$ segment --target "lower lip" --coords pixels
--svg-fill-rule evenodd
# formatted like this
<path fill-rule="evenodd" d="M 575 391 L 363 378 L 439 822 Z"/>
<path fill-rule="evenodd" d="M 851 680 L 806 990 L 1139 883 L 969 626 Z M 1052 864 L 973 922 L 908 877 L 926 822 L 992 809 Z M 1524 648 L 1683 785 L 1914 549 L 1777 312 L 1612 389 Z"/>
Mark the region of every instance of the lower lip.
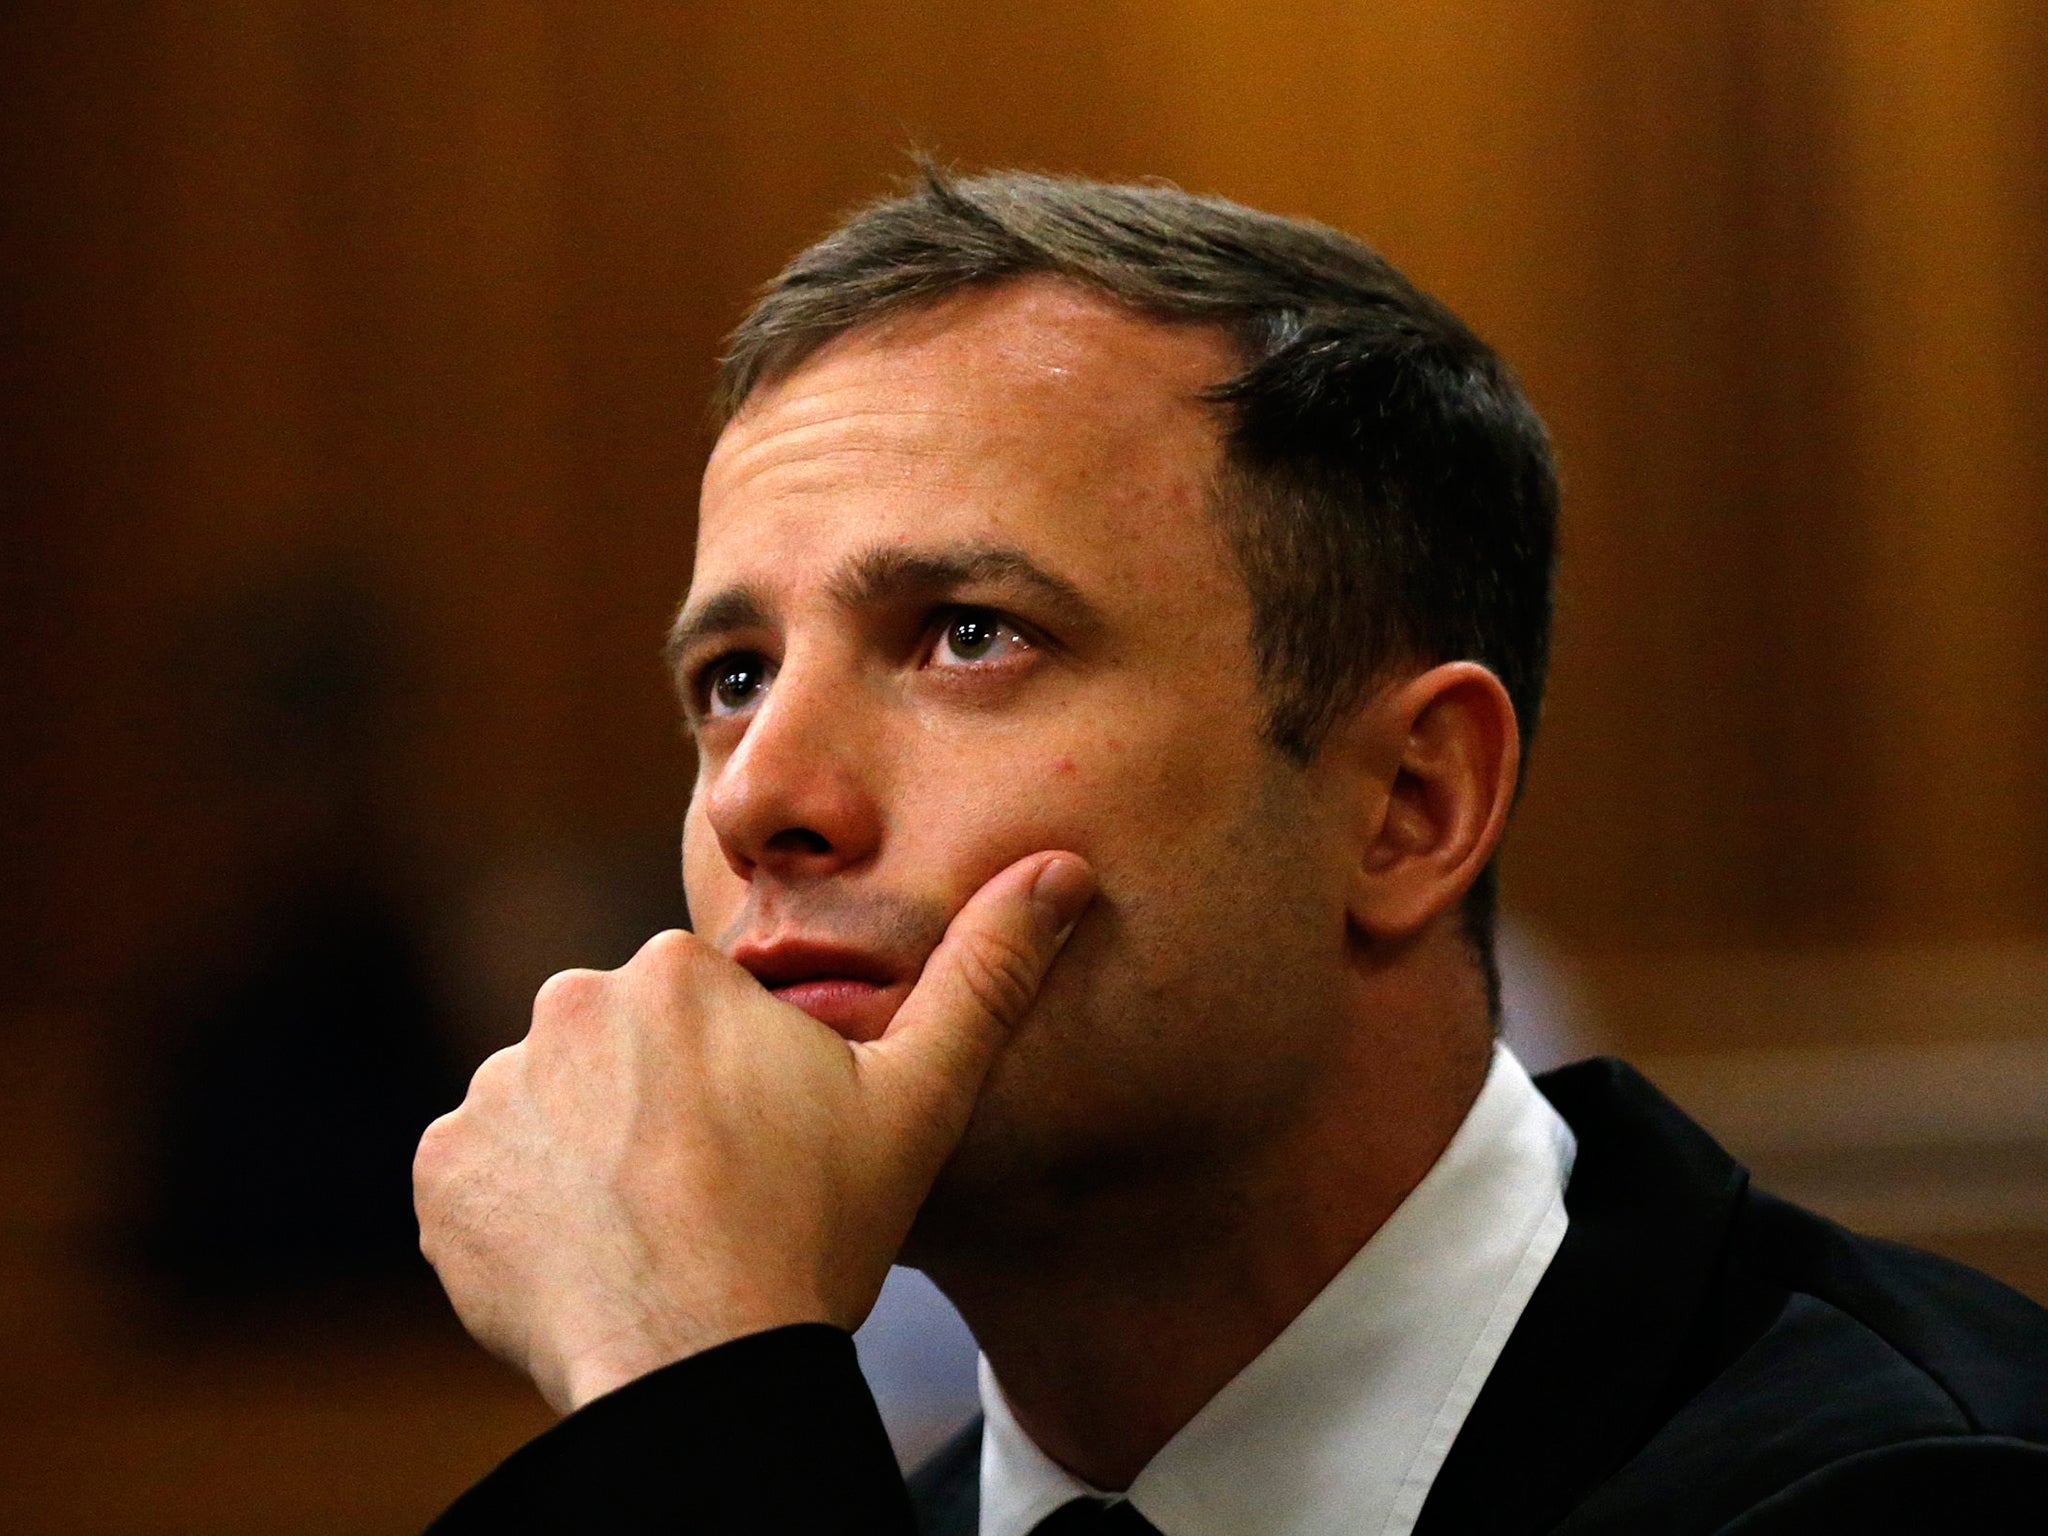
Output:
<path fill-rule="evenodd" d="M 901 1001 L 901 988 L 850 979 L 826 978 L 773 989 L 775 997 L 796 1007 L 850 1040 L 867 1041 L 881 1037 Z"/>

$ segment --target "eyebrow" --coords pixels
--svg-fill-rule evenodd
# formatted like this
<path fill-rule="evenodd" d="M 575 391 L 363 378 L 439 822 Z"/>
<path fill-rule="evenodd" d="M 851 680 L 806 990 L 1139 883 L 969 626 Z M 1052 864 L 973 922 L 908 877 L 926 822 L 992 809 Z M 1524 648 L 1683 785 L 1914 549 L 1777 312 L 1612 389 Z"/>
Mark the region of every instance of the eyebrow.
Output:
<path fill-rule="evenodd" d="M 679 669 L 688 654 L 711 639 L 769 626 L 768 606 L 758 589 L 748 584 L 724 589 L 700 604 L 679 613 L 665 640 L 663 654 L 672 671 Z"/>
<path fill-rule="evenodd" d="M 854 611 L 918 596 L 932 597 L 973 585 L 1004 584 L 1028 589 L 1071 631 L 1089 635 L 1105 626 L 1102 614 L 1072 583 L 1052 572 L 1014 546 L 971 541 L 930 548 L 875 547 L 853 556 L 830 579 L 827 589 L 836 605 Z M 757 586 L 742 584 L 726 588 L 677 615 L 663 649 L 672 670 L 679 669 L 688 655 L 708 641 L 731 634 L 771 627 L 769 604 Z"/>
<path fill-rule="evenodd" d="M 1071 628 L 1093 632 L 1105 623 L 1100 612 L 1072 583 L 1053 573 L 1014 546 L 969 541 L 920 550 L 889 546 L 871 549 L 853 557 L 831 581 L 828 588 L 837 604 L 850 609 L 870 608 L 909 596 L 939 594 L 974 585 L 1005 584 L 1029 590 Z"/>

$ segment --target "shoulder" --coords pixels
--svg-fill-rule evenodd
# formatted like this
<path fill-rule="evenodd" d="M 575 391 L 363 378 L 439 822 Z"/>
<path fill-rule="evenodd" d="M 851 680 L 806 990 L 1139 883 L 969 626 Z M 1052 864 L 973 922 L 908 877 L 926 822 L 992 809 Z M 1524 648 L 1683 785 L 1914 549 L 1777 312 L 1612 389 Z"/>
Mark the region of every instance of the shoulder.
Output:
<path fill-rule="evenodd" d="M 1757 1197 L 1767 1221 L 1797 1227 L 1848 1274 L 1786 1273 L 1777 1253 L 1735 1254 L 1731 1267 L 1751 1270 L 1723 1285 L 1698 1345 L 1697 1364 L 1674 1380 L 1669 1408 L 1643 1444 L 1599 1486 L 1562 1528 L 1579 1536 L 1663 1527 L 1678 1506 L 1688 1511 L 1685 1530 L 1753 1533 L 1839 1528 L 1852 1515 L 1874 1530 L 1922 1530 L 1925 1512 L 1946 1509 L 1945 1524 L 1971 1511 L 2001 1509 L 2003 1490 L 2031 1489 L 2036 1510 L 2047 1495 L 2048 1315 L 1992 1281 L 1936 1258 L 1826 1229 L 1822 1218 Z"/>
<path fill-rule="evenodd" d="M 1924 1530 L 1935 1517 L 1993 1531 L 2007 1495 L 2026 1490 L 2037 1513 L 2048 1490 L 2048 1311 L 1985 1275 L 1928 1253 L 1851 1232 L 1817 1214 L 1746 1186 L 1732 1203 L 1723 1242 L 1645 1438 L 1561 1528 L 1575 1533 L 1637 1529 L 1684 1504 L 1686 1530 L 1752 1533 L 1838 1528 L 1851 1517 L 1868 1530 Z"/>
<path fill-rule="evenodd" d="M 1979 1533 L 2038 1531 L 2048 1496 L 2048 1448 L 2032 1443 L 1987 1436 L 1947 1436 L 1888 1445 L 1830 1463 L 1779 1490 L 1720 1527 L 1714 1536 L 1802 1536 L 1813 1531 L 1855 1529 L 1863 1536 L 1928 1532 L 1957 1528 Z"/>
<path fill-rule="evenodd" d="M 1929 1254 L 1863 1236 L 1750 1187 L 1746 1172 L 1689 1119 L 1625 1066 L 1590 1062 L 1540 1081 L 1579 1139 L 1566 1240 L 1459 1439 L 1427 1509 L 1433 1535 L 1467 1529 L 1715 1533 L 1839 1528 L 1823 1512 L 1871 1509 L 1916 1528 L 1898 1488 L 1916 1484 L 1937 1507 L 1971 1509 L 1981 1489 L 2040 1488 L 2048 1452 L 2048 1312 L 1988 1277 Z"/>
<path fill-rule="evenodd" d="M 1766 1194 L 1750 1194 L 1735 1233 L 1734 1260 L 1751 1286 L 1779 1290 L 1825 1309 L 1834 1320 L 1829 1340 L 1865 1334 L 1914 1382 L 1917 1393 L 1945 1400 L 1961 1424 L 1972 1431 L 2048 1443 L 2048 1311 L 1991 1278 L 1954 1262 L 1895 1243 L 1856 1235 L 1826 1219 Z"/>
<path fill-rule="evenodd" d="M 1859 1382 L 1887 1402 L 1909 1401 L 1959 1428 L 2048 1443 L 2048 1310 L 1987 1276 L 1930 1253 L 1856 1234 L 1815 1213 L 1750 1187 L 1746 1171 L 1646 1082 L 1617 1062 L 1592 1062 L 1541 1079 L 1580 1139 L 1580 1159 L 1567 1194 L 1573 1228 L 1554 1274 L 1562 1289 L 1614 1302 L 1644 1291 L 1662 1291 L 1670 1300 L 1661 1317 L 1673 1355 L 1662 1404 L 1674 1409 L 1700 1390 L 1763 1389 L 1789 1375 L 1809 1384 Z M 1613 1308 L 1598 1318 L 1569 1319 L 1604 1331 L 1614 1323 Z"/>

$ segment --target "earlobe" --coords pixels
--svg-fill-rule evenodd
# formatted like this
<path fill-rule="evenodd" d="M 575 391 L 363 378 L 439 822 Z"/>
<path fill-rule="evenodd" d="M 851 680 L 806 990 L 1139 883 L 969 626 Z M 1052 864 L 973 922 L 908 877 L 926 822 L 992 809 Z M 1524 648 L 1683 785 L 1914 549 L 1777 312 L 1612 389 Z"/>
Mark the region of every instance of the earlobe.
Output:
<path fill-rule="evenodd" d="M 1354 871 L 1349 916 L 1353 927 L 1369 938 L 1399 940 L 1415 936 L 1465 895 L 1492 857 L 1504 831 L 1519 772 L 1520 744 L 1514 709 L 1496 675 L 1476 662 L 1444 663 L 1387 690 L 1372 703 L 1364 738 L 1379 748 L 1380 770 L 1370 775 L 1374 812 L 1367 820 Z"/>

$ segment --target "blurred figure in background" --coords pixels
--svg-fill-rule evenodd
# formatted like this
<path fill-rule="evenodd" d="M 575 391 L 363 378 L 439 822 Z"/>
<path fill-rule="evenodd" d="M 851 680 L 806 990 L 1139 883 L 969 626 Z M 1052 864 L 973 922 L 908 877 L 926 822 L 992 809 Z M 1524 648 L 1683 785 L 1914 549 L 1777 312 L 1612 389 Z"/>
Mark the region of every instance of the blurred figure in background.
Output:
<path fill-rule="evenodd" d="M 401 690 L 388 614 L 373 592 L 340 570 L 322 569 L 272 581 L 220 614 L 188 679 L 203 686 L 189 706 L 194 756 L 203 765 L 190 784 L 218 833 L 218 907 L 194 931 L 165 985 L 154 1143 L 143 1233 L 147 1259 L 195 1301 L 269 1300 L 342 1282 L 425 1279 L 407 1199 L 409 1161 L 420 1128 L 459 1094 L 443 1005 L 382 792 Z"/>

